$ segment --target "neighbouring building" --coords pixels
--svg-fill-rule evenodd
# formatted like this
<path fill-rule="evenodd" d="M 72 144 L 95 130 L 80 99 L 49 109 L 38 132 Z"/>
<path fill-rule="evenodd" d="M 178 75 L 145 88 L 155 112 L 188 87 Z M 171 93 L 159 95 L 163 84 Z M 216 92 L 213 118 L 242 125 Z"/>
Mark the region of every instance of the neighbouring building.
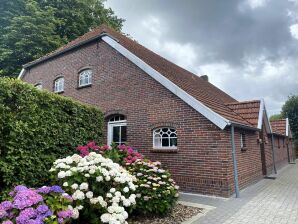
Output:
<path fill-rule="evenodd" d="M 239 190 L 267 176 L 294 158 L 293 144 L 291 140 L 290 128 L 287 120 L 270 123 L 268 119 L 264 100 L 240 102 L 219 89 L 210 83 L 207 76 L 200 77 L 174 64 L 127 37 L 105 26 L 102 26 L 91 31 L 49 54 L 24 66 L 19 78 L 34 85 L 38 88 L 43 89 L 76 99 L 84 103 L 97 106 L 105 113 L 105 140 L 108 145 L 112 142 L 131 145 L 153 160 L 159 160 L 170 170 L 183 191 L 228 197 Z"/>

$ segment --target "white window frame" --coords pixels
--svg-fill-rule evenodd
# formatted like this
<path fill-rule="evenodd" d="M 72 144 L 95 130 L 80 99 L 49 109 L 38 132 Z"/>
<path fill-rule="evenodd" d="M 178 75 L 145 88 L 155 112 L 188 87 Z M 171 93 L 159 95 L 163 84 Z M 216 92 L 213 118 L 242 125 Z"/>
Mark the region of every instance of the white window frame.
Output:
<path fill-rule="evenodd" d="M 64 91 L 64 84 L 65 82 L 64 77 L 60 77 L 56 79 L 54 83 L 54 91 L 55 93 L 59 93 Z"/>
<path fill-rule="evenodd" d="M 82 87 L 87 86 L 92 84 L 92 80 L 93 72 L 91 69 L 86 69 L 82 71 L 81 71 L 79 75 L 79 87 Z M 84 81 L 87 80 L 87 82 L 82 84 L 83 80 Z M 86 72 L 90 72 L 88 73 L 86 75 Z"/>
<path fill-rule="evenodd" d="M 240 136 L 240 148 L 243 149 L 245 148 L 245 144 L 244 143 L 246 136 L 245 138 L 245 133 L 241 133 Z"/>
<path fill-rule="evenodd" d="M 108 127 L 107 134 L 108 132 L 107 145 L 111 146 L 110 145 L 112 144 L 113 136 L 113 128 L 119 126 L 117 127 L 123 126 L 127 126 L 127 121 L 125 120 L 120 120 L 116 121 L 109 121 L 108 123 Z M 121 138 L 121 132 L 120 134 L 120 140 Z M 117 114 L 116 116 L 118 116 Z M 121 145 L 121 142 L 120 143 Z"/>
<path fill-rule="evenodd" d="M 178 142 L 178 139 L 177 132 L 176 128 L 170 127 L 157 127 L 159 128 L 155 128 L 153 131 L 153 149 L 177 149 Z M 165 129 L 164 128 L 170 129 L 174 129 L 175 131 L 176 137 L 172 137 L 168 136 L 169 139 L 172 138 L 175 138 L 176 139 L 176 143 L 177 145 L 175 146 L 156 146 L 155 143 L 155 134 L 157 134 L 156 131 L 161 129 Z M 170 144 L 170 140 L 169 140 L 169 144 Z"/>

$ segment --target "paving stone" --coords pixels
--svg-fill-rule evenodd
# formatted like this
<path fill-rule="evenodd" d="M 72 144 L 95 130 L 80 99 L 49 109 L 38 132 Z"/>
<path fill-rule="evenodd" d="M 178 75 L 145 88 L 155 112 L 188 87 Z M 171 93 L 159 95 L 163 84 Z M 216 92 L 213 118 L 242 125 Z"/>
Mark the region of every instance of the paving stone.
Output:
<path fill-rule="evenodd" d="M 251 186 L 240 192 L 240 199 L 233 198 L 227 199 L 186 194 L 182 194 L 180 200 L 214 206 L 216 208 L 210 211 L 204 216 L 192 223 L 195 224 L 201 224 L 205 223 L 212 224 L 269 224 L 298 224 L 298 164 L 290 164 L 279 171 L 275 180 L 265 179 L 252 186 Z"/>

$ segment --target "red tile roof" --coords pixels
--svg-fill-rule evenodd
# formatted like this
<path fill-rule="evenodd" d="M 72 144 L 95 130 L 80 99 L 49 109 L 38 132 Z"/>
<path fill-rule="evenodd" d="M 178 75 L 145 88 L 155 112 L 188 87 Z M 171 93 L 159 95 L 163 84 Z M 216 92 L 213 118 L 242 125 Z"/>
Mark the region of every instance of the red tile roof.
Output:
<path fill-rule="evenodd" d="M 251 124 L 256 128 L 258 127 L 258 121 L 260 109 L 260 104 L 261 104 L 260 100 L 255 100 L 253 101 L 247 101 L 239 102 L 227 103 L 226 105 L 231 109 L 234 111 Z"/>
<path fill-rule="evenodd" d="M 29 67 L 35 64 L 48 59 L 49 58 L 58 55 L 68 49 L 71 49 L 76 46 L 83 43 L 88 42 L 105 33 L 119 41 L 119 43 L 142 60 L 178 86 L 192 96 L 217 113 L 230 121 L 239 123 L 243 125 L 251 127 L 254 122 L 255 124 L 255 118 L 250 118 L 253 122 L 252 124 L 234 110 L 234 106 L 228 105 L 231 103 L 238 103 L 236 100 L 218 88 L 194 74 L 182 68 L 160 56 L 124 35 L 104 25 L 103 25 L 70 42 L 64 46 L 33 62 L 24 65 L 24 67 Z M 250 117 L 247 113 L 244 117 Z"/>
<path fill-rule="evenodd" d="M 286 126 L 287 124 L 286 119 L 279 119 L 281 120 L 270 121 L 273 133 L 286 136 Z"/>

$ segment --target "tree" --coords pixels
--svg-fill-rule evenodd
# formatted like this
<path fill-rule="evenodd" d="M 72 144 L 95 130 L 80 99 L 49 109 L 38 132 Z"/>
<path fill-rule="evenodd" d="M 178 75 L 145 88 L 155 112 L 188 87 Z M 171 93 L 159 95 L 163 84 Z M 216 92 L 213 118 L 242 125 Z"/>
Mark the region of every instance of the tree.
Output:
<path fill-rule="evenodd" d="M 282 109 L 282 115 L 284 118 L 288 117 L 289 119 L 290 125 L 295 139 L 298 140 L 298 96 L 290 96 L 283 106 Z"/>
<path fill-rule="evenodd" d="M 282 119 L 282 115 L 280 114 L 275 114 L 270 116 L 270 121 L 272 121 Z"/>
<path fill-rule="evenodd" d="M 0 76 L 9 76 L 13 77 L 17 76 L 20 71 L 22 65 L 38 58 L 52 51 L 66 43 L 91 30 L 91 29 L 104 23 L 119 31 L 120 31 L 124 20 L 117 17 L 111 9 L 104 7 L 104 0 L 12 0 L 2 0 L 0 7 Z"/>
<path fill-rule="evenodd" d="M 0 43 L 0 75 L 4 76 L 17 75 L 17 73 L 20 69 L 21 65 L 40 57 L 46 53 L 51 51 L 63 44 L 66 41 L 58 36 L 55 32 L 56 27 L 59 22 L 54 16 L 54 9 L 49 7 L 45 10 L 42 10 L 35 1 L 30 0 L 26 2 L 24 14 L 11 18 L 10 25 L 4 28 L 4 33 L 2 36 Z"/>

